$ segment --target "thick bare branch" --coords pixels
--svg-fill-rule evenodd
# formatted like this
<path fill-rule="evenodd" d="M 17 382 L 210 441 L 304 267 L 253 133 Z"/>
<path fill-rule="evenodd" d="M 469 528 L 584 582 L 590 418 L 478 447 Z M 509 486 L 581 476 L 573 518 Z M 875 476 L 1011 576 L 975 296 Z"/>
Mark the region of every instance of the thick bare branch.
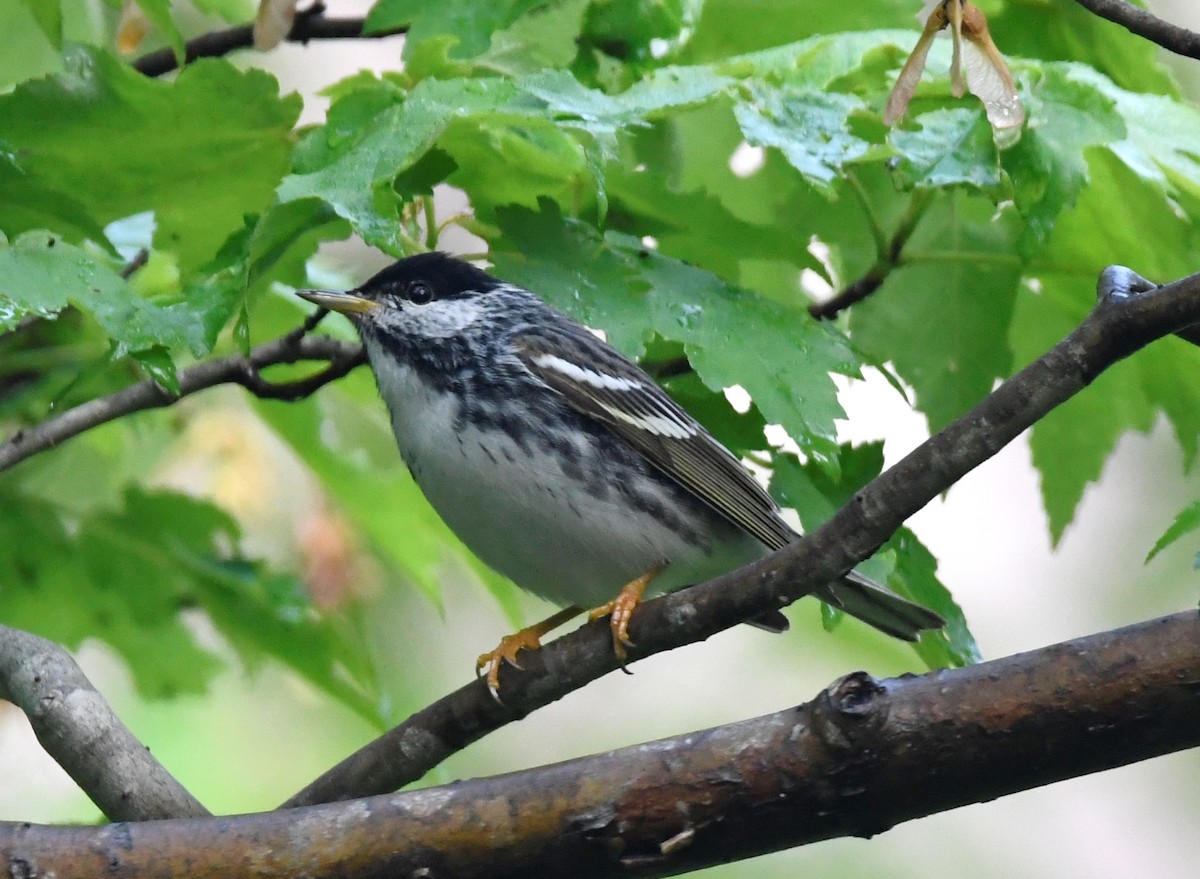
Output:
<path fill-rule="evenodd" d="M 1145 9 L 1134 6 L 1124 0 L 1076 0 L 1077 3 L 1098 16 L 1122 26 L 1134 34 L 1155 43 L 1171 52 L 1187 57 L 1200 59 L 1200 34 L 1167 22 Z"/>
<path fill-rule="evenodd" d="M 800 541 L 748 567 L 642 605 L 631 621 L 634 659 L 700 641 L 721 630 L 797 600 L 869 557 L 904 521 L 1058 405 L 1083 389 L 1107 367 L 1166 334 L 1200 323 L 1200 274 L 1166 286 L 1109 289 L 1117 273 L 1110 270 L 1101 278 L 1103 296 L 1095 309 L 1071 335 L 1002 385 L 986 399 L 859 491 L 831 520 Z M 522 657 L 523 671 L 505 668 L 500 683 L 505 705 L 497 705 L 482 682 L 474 682 L 440 699 L 343 761 L 284 804 L 297 806 L 387 792 L 417 779 L 440 761 L 492 731 L 554 701 L 617 668 L 607 624 L 599 620 Z"/>
<path fill-rule="evenodd" d="M 319 5 L 312 9 L 298 13 L 294 25 L 285 39 L 290 42 L 306 43 L 311 40 L 330 39 L 371 39 L 397 35 L 405 32 L 407 28 L 377 32 L 363 33 L 364 18 L 328 18 L 323 15 L 324 7 Z M 205 57 L 220 57 L 239 49 L 250 48 L 253 44 L 253 23 L 207 33 L 188 41 L 185 46 L 184 64 Z M 134 61 L 132 66 L 141 73 L 153 77 L 161 76 L 179 68 L 178 60 L 171 49 L 167 48 L 148 53 Z"/>
<path fill-rule="evenodd" d="M 76 782 L 111 821 L 130 821 L 205 816 L 210 813 L 160 764 L 119 719 L 65 650 L 52 642 L 23 631 L 0 625 L 0 698 L 13 702 L 26 713 L 41 745 Z"/>
<path fill-rule="evenodd" d="M 871 836 L 907 820 L 1200 744 L 1200 612 L 1192 611 L 964 669 L 879 681 L 859 672 L 837 681 L 810 703 L 761 718 L 537 769 L 354 802 L 230 818 L 126 824 L 102 828 L 0 824 L 0 871 L 7 875 L 136 877 L 177 875 L 183 868 L 193 877 L 376 877 L 453 876 L 457 879 L 664 876 L 838 836 Z"/>
<path fill-rule="evenodd" d="M 233 383 L 242 385 L 259 397 L 290 400 L 303 398 L 327 383 L 341 377 L 365 361 L 361 346 L 321 336 L 292 334 L 254 348 L 248 357 L 237 355 L 202 362 L 178 372 L 179 392 L 175 394 L 153 380 L 145 380 L 108 395 L 88 401 L 25 430 L 19 431 L 0 445 L 0 472 L 35 454 L 46 450 L 89 429 L 135 412 L 171 405 L 183 397 L 220 384 Z M 288 383 L 271 383 L 262 378 L 261 371 L 269 366 L 302 361 L 328 361 L 329 366 L 312 377 Z"/>

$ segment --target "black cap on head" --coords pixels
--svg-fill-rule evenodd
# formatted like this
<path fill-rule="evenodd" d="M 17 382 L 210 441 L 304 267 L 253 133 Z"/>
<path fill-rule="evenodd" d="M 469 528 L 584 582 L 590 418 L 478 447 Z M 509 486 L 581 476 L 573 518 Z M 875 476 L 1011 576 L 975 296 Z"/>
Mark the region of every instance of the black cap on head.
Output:
<path fill-rule="evenodd" d="M 368 299 L 386 293 L 395 293 L 403 295 L 417 284 L 424 284 L 431 292 L 433 298 L 442 299 L 457 297 L 466 293 L 488 291 L 499 283 L 495 278 L 470 263 L 444 253 L 437 251 L 419 254 L 402 259 L 382 270 L 354 291 Z"/>

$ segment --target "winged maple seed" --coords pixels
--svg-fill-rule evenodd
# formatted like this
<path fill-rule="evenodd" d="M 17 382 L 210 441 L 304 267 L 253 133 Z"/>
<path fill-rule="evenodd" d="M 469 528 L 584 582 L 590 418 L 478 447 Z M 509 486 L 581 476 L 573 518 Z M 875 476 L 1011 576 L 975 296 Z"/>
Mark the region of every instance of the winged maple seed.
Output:
<path fill-rule="evenodd" d="M 254 47 L 261 51 L 267 51 L 277 46 L 291 30 L 295 17 L 297 0 L 260 0 L 253 31 Z"/>
<path fill-rule="evenodd" d="M 966 0 L 940 0 L 926 13 L 923 9 L 922 16 L 926 16 L 923 32 L 901 71 L 885 106 L 884 119 L 886 124 L 893 125 L 904 116 L 925 67 L 926 59 L 934 38 L 942 30 L 949 26 L 953 42 L 953 54 L 950 72 L 951 90 L 955 97 L 961 97 L 967 89 L 983 102 L 989 122 L 997 130 L 1017 129 L 1024 123 L 1025 113 L 1008 67 L 991 37 L 984 12 Z"/>
<path fill-rule="evenodd" d="M 116 31 L 116 44 L 119 52 L 126 55 L 135 51 L 152 28 L 150 21 L 142 9 L 132 0 L 125 0 Z"/>

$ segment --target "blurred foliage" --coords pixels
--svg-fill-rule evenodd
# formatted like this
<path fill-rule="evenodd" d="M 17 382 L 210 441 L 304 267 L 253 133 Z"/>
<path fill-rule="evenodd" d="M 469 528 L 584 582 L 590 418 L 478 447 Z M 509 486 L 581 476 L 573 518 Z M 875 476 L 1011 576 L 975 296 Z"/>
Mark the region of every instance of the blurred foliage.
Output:
<path fill-rule="evenodd" d="M 226 59 L 204 59 L 161 81 L 146 79 L 111 49 L 117 9 L 93 0 L 0 3 L 0 329 L 0 414 L 6 435 L 149 375 L 170 388 L 180 366 L 276 337 L 297 324 L 302 310 L 280 291 L 307 282 L 317 245 L 354 234 L 395 257 L 437 243 L 431 191 L 443 183 L 464 191 L 495 270 L 599 328 L 629 355 L 676 364 L 669 386 L 730 446 L 773 470 L 773 490 L 811 526 L 881 468 L 879 446 L 840 446 L 835 375 L 854 377 L 871 365 L 899 378 L 934 431 L 964 412 L 1004 378 L 1063 337 L 1090 307 L 1097 272 L 1116 261 L 1163 281 L 1195 270 L 1200 112 L 1179 98 L 1150 45 L 1062 0 L 994 0 L 982 4 L 1016 77 L 1029 120 L 1016 142 L 998 145 L 976 100 L 951 96 L 948 47 L 939 40 L 902 128 L 887 130 L 879 115 L 898 68 L 916 39 L 914 2 L 813 3 L 802 0 L 511 0 L 489 4 L 441 0 L 378 0 L 368 28 L 410 27 L 403 70 L 330 82 L 327 122 L 297 131 L 300 100 L 264 73 Z M 193 409 L 111 423 L 0 474 L 7 514 L 0 526 L 0 619 L 75 644 L 88 637 L 109 641 L 148 696 L 201 691 L 217 662 L 194 621 L 206 619 L 246 663 L 273 656 L 366 717 L 387 717 L 366 646 L 340 614 L 316 609 L 297 575 L 247 557 L 237 524 L 217 502 L 165 491 L 153 482 Z M 400 467 L 370 381 L 362 372 L 299 403 L 257 402 L 254 409 L 346 519 L 387 580 L 414 585 L 436 602 L 445 562 L 463 553 Z M 1169 419 L 1191 465 L 1200 433 L 1200 386 L 1193 348 L 1169 340 L 1135 356 L 1033 428 L 1032 447 L 1055 540 L 1123 434 Z M 916 646 L 929 665 L 967 663 L 978 655 L 965 620 L 936 574 L 936 561 L 910 531 L 897 533 L 868 570 L 946 615 L 952 626 Z M 835 322 L 809 317 L 811 298 L 875 273 L 880 288 Z M 140 3 L 164 43 L 178 49 L 195 19 L 158 0 Z M 769 447 L 764 424 L 783 425 L 801 457 Z M 199 11 L 236 19 L 239 2 L 207 0 Z M 736 384 L 750 395 L 750 411 L 737 412 L 721 391 Z M 509 589 L 468 560 L 514 614 Z M 1175 539 L 1200 521 L 1193 507 L 1164 539 Z"/>

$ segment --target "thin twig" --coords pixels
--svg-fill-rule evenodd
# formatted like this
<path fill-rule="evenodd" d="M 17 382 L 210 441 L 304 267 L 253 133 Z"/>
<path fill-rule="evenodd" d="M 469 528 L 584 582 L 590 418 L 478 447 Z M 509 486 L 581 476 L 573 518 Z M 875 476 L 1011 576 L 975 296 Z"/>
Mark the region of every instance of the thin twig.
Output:
<path fill-rule="evenodd" d="M 861 277 L 845 287 L 828 300 L 810 305 L 809 312 L 813 317 L 822 320 L 832 319 L 845 309 L 867 298 L 879 289 L 893 270 L 900 264 L 903 250 L 919 223 L 934 194 L 932 190 L 919 190 L 913 194 L 908 209 L 897 225 L 890 240 L 884 241 L 860 185 L 851 190 L 858 194 L 876 241 L 878 254 L 876 263 Z"/>
<path fill-rule="evenodd" d="M 0 699 L 11 701 L 25 712 L 41 744 L 112 822 L 207 816 L 208 812 L 150 753 L 124 725 L 72 659 L 59 645 L 29 633 L 0 624 Z"/>
<path fill-rule="evenodd" d="M 883 284 L 894 267 L 893 263 L 879 262 L 874 265 L 861 277 L 844 287 L 828 300 L 810 305 L 808 309 L 811 316 L 819 320 L 831 320 L 844 310 L 874 294 Z"/>
<path fill-rule="evenodd" d="M 140 248 L 135 255 L 120 271 L 120 277 L 127 280 L 148 262 L 149 256 L 149 250 L 146 248 Z"/>
<path fill-rule="evenodd" d="M 864 487 L 824 525 L 793 544 L 752 565 L 642 605 L 632 619 L 630 635 L 637 646 L 631 653 L 635 659 L 703 640 L 724 629 L 790 603 L 832 581 L 875 552 L 911 516 L 1049 412 L 1086 387 L 1106 368 L 1160 337 L 1200 323 L 1200 273 L 1161 287 L 1125 283 L 1111 270 L 1102 275 L 1100 303 L 1070 336 L 997 388 L 987 398 Z M 417 779 L 443 759 L 497 729 L 617 669 L 607 621 L 596 621 L 522 656 L 522 670 L 504 668 L 500 683 L 505 705 L 497 705 L 481 680 L 447 695 L 356 752 L 292 797 L 285 806 L 304 805 L 391 791 Z"/>
<path fill-rule="evenodd" d="M 145 380 L 103 397 L 90 400 L 30 428 L 19 431 L 0 445 L 0 471 L 92 428 L 135 412 L 171 405 L 183 397 L 217 385 L 231 383 L 241 385 L 259 397 L 292 401 L 303 398 L 329 382 L 341 377 L 366 360 L 361 346 L 323 336 L 306 336 L 308 322 L 314 323 L 320 318 L 314 314 L 304 326 L 282 338 L 256 347 L 249 356 L 235 355 L 199 363 L 178 372 L 179 392 L 175 394 L 153 380 Z M 328 361 L 328 366 L 313 377 L 286 383 L 271 383 L 262 378 L 260 371 L 270 366 L 302 361 Z"/>
<path fill-rule="evenodd" d="M 1098 16 L 1122 26 L 1131 32 L 1181 56 L 1200 59 L 1200 33 L 1172 24 L 1156 16 L 1147 10 L 1132 5 L 1124 0 L 1075 0 L 1078 4 Z"/>
<path fill-rule="evenodd" d="M 306 43 L 311 40 L 342 39 L 375 39 L 406 33 L 407 27 L 368 33 L 363 32 L 364 18 L 326 18 L 321 6 L 297 14 L 293 27 L 285 39 L 290 42 Z M 253 47 L 253 23 L 210 32 L 188 41 L 185 46 L 184 64 L 203 57 L 220 57 L 239 49 Z M 180 67 L 173 50 L 166 48 L 145 54 L 132 63 L 133 68 L 147 76 L 159 77 Z"/>

